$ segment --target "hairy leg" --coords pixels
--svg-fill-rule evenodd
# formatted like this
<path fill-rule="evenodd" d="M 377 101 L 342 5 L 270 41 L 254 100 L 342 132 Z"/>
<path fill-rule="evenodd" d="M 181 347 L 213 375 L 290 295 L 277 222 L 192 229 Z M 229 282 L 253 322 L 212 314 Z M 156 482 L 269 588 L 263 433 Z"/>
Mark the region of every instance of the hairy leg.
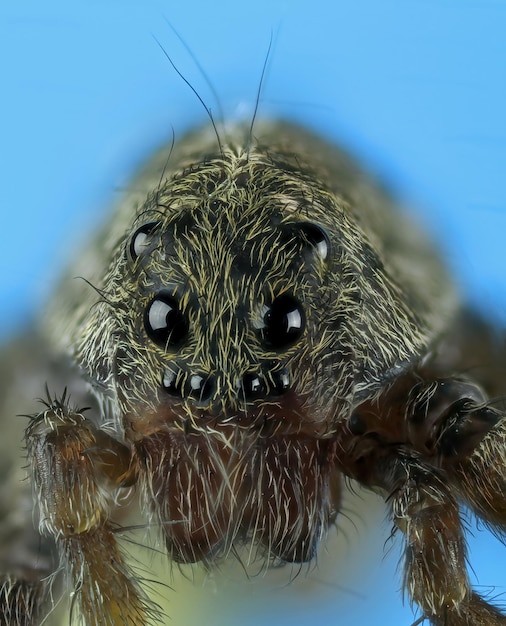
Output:
<path fill-rule="evenodd" d="M 384 466 L 385 486 L 389 487 L 392 514 L 395 524 L 403 533 L 406 541 L 405 556 L 404 585 L 410 596 L 421 608 L 425 617 L 435 626 L 497 626 L 506 623 L 506 617 L 472 590 L 466 569 L 466 550 L 458 503 L 452 493 L 447 481 L 433 468 L 425 465 L 416 458 L 390 458 Z"/>
<path fill-rule="evenodd" d="M 42 534 L 53 535 L 58 546 L 63 568 L 70 573 L 81 613 L 87 626 L 143 626 L 147 621 L 150 610 L 133 574 L 126 565 L 115 538 L 109 512 L 114 488 L 129 484 L 134 477 L 129 449 L 93 425 L 81 412 L 69 406 L 64 396 L 61 401 L 53 400 L 47 403 L 45 410 L 32 418 L 26 434 L 29 461 L 31 465 L 40 515 L 39 526 Z"/>

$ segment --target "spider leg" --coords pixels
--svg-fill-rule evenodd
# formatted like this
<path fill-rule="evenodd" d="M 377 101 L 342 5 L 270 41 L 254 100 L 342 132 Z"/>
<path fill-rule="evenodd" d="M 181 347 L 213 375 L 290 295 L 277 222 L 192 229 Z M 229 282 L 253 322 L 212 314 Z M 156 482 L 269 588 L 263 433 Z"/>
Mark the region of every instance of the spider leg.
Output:
<path fill-rule="evenodd" d="M 17 626 L 34 626 L 39 623 L 40 615 L 45 612 L 48 596 L 57 594 L 57 589 L 54 584 L 55 578 L 53 574 L 57 561 L 54 543 L 50 537 L 41 537 L 33 525 L 30 494 L 26 480 L 23 484 L 16 474 L 9 468 L 1 475 L 0 496 L 0 625 Z"/>
<path fill-rule="evenodd" d="M 441 474 L 416 458 L 407 456 L 389 459 L 384 469 L 391 487 L 390 502 L 393 520 L 405 536 L 404 586 L 413 601 L 419 605 L 427 619 L 435 626 L 496 626 L 506 623 L 506 617 L 472 590 L 466 568 L 466 549 L 458 503 Z"/>
<path fill-rule="evenodd" d="M 0 624 L 7 626 L 34 626 L 40 623 L 40 615 L 44 608 L 46 600 L 50 590 L 49 572 L 42 569 L 30 569 L 22 571 L 14 569 L 0 577 Z"/>
<path fill-rule="evenodd" d="M 445 483 L 452 486 L 460 500 L 465 502 L 493 531 L 504 539 L 506 528 L 506 418 L 503 412 L 492 406 L 479 386 L 469 382 L 442 379 L 432 382 L 430 394 L 422 394 L 418 397 L 426 398 L 425 406 L 419 406 L 417 411 L 429 416 L 432 412 L 439 413 L 439 426 L 435 431 L 433 439 L 434 449 L 437 453 L 437 463 L 446 478 Z M 468 621 L 433 621 L 439 624 L 479 624 L 485 626 L 506 623 L 506 617 L 473 592 L 464 611 Z M 442 406 L 455 391 L 457 398 L 449 402 L 443 411 L 434 411 L 433 407 Z"/>
<path fill-rule="evenodd" d="M 490 404 L 480 386 L 463 378 L 446 379 L 433 377 L 430 372 L 420 371 L 401 377 L 382 396 L 359 408 L 350 422 L 350 431 L 355 437 L 355 441 L 343 439 L 346 458 L 355 460 L 347 466 L 348 473 L 362 483 L 381 490 L 387 495 L 395 525 L 403 532 L 406 544 L 405 555 L 404 585 L 411 599 L 419 605 L 425 618 L 436 626 L 496 626 L 506 623 L 506 616 L 471 589 L 466 566 L 466 547 L 458 503 L 464 501 L 498 533 L 506 531 L 506 418 Z"/>
<path fill-rule="evenodd" d="M 35 404 L 31 404 L 31 398 L 40 390 L 40 372 L 52 379 L 52 372 L 47 361 L 46 352 L 42 347 L 39 338 L 27 333 L 23 338 L 18 337 L 2 348 L 0 355 L 0 576 L 0 626 L 37 626 L 50 609 L 56 621 L 56 601 L 60 595 L 59 580 L 54 573 L 57 568 L 58 562 L 54 541 L 51 537 L 42 537 L 34 526 L 32 496 L 29 482 L 26 478 L 26 471 L 21 462 L 23 455 L 22 444 L 26 421 L 25 417 L 17 416 L 20 407 L 35 410 Z"/>
<path fill-rule="evenodd" d="M 64 397 L 61 401 L 50 401 L 43 412 L 32 418 L 26 433 L 27 446 L 40 513 L 39 530 L 54 537 L 58 546 L 63 567 L 70 574 L 80 612 L 87 626 L 140 626 L 146 624 L 150 609 L 132 574 L 125 563 L 115 538 L 109 512 L 113 489 L 131 483 L 135 478 L 129 449 L 104 432 L 94 427 L 90 420 L 67 404 Z"/>
<path fill-rule="evenodd" d="M 478 405 L 468 402 L 459 407 L 448 421 L 448 425 L 442 434 L 440 444 L 443 460 L 442 465 L 460 490 L 460 494 L 472 510 L 503 538 L 506 531 L 506 418 L 497 410 L 486 405 Z"/>

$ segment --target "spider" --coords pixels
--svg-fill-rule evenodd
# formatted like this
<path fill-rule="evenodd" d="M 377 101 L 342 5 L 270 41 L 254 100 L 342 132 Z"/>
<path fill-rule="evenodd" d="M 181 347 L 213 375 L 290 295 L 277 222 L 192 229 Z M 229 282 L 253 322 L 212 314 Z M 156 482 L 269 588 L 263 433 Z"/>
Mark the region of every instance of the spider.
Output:
<path fill-rule="evenodd" d="M 83 277 L 87 282 L 67 280 L 53 298 L 43 326 L 24 340 L 23 384 L 36 385 L 42 367 L 50 386 L 38 413 L 30 416 L 25 438 L 36 503 L 38 531 L 23 517 L 11 515 L 13 499 L 6 484 L 2 518 L 2 580 L 0 612 L 3 623 L 28 626 L 40 623 L 51 601 L 51 571 L 64 570 L 74 593 L 74 610 L 86 626 L 163 623 L 163 617 L 138 582 L 116 541 L 118 522 L 138 495 L 147 525 L 158 530 L 172 562 L 214 564 L 245 544 L 255 546 L 269 564 L 311 562 L 330 527 L 339 523 L 344 479 L 353 481 L 384 496 L 395 530 L 404 536 L 404 587 L 426 621 L 436 626 L 495 625 L 506 623 L 506 617 L 473 590 L 469 582 L 460 507 L 463 503 L 499 533 L 506 522 L 505 413 L 491 399 L 501 391 L 501 380 L 484 380 L 472 366 L 487 359 L 498 373 L 502 362 L 493 349 L 495 337 L 477 317 L 462 308 L 447 275 L 430 242 L 373 180 L 343 152 L 297 125 L 268 121 L 219 133 L 213 127 L 197 130 L 156 155 L 139 175 L 107 224 L 67 274 Z M 14 374 L 5 372 L 5 396 L 17 387 Z M 55 396 L 50 387 L 65 380 L 66 390 Z"/>

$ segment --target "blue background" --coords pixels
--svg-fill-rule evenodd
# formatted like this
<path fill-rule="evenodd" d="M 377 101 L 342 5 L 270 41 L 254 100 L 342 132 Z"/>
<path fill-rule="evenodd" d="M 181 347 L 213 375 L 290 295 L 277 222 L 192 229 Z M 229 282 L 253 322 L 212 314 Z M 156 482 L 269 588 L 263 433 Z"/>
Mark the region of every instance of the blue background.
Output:
<path fill-rule="evenodd" d="M 3 0 L 0 6 L 0 52 L 1 78 L 0 115 L 2 240 L 0 338 L 5 338 L 35 315 L 65 257 L 97 220 L 144 156 L 171 135 L 172 126 L 177 134 L 205 118 L 203 109 L 186 85 L 177 77 L 151 35 L 155 35 L 212 109 L 217 110 L 207 85 L 164 18 L 178 28 L 212 80 L 228 117 L 250 116 L 271 33 L 275 36 L 259 113 L 285 116 L 302 122 L 349 146 L 372 170 L 384 178 L 409 205 L 415 207 L 439 239 L 467 297 L 494 319 L 506 321 L 506 112 L 506 1 L 497 0 L 363 0 L 298 2 L 257 0 L 253 3 L 96 0 L 70 2 Z M 259 601 L 252 587 L 248 596 L 221 600 L 206 615 L 209 624 L 302 624 L 408 625 L 413 620 L 410 606 L 403 608 L 399 594 L 398 543 L 386 554 L 382 544 L 390 530 L 381 515 L 361 513 L 349 551 L 334 567 L 349 578 L 348 591 L 340 588 L 329 566 L 310 574 L 314 582 L 309 592 L 277 593 Z M 486 532 L 471 542 L 472 579 L 493 595 L 506 592 L 505 549 Z M 174 602 L 198 603 L 200 591 L 193 589 L 193 597 L 177 593 Z M 363 535 L 375 537 L 369 546 Z"/>

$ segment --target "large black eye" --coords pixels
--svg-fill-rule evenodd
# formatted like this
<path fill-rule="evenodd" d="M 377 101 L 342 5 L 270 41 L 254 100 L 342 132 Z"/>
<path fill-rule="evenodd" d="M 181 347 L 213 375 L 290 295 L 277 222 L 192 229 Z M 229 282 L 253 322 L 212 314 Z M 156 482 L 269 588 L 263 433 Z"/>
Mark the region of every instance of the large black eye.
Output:
<path fill-rule="evenodd" d="M 143 225 L 135 232 L 130 241 L 129 251 L 132 259 L 134 260 L 138 258 L 143 251 L 148 247 L 149 243 L 149 235 L 154 229 L 158 224 L 158 222 L 151 222 Z"/>
<path fill-rule="evenodd" d="M 153 298 L 147 307 L 144 314 L 144 323 L 146 331 L 150 338 L 158 345 L 164 347 L 180 345 L 185 339 L 188 333 L 188 323 L 186 318 L 180 309 L 177 299 L 169 293 L 161 291 Z"/>
<path fill-rule="evenodd" d="M 274 299 L 270 306 L 266 307 L 263 318 L 264 327 L 262 329 L 263 340 L 269 345 L 275 348 L 283 348 L 295 342 L 301 335 L 304 329 L 305 323 L 305 316 L 301 305 L 295 298 L 288 294 L 283 294 Z"/>

